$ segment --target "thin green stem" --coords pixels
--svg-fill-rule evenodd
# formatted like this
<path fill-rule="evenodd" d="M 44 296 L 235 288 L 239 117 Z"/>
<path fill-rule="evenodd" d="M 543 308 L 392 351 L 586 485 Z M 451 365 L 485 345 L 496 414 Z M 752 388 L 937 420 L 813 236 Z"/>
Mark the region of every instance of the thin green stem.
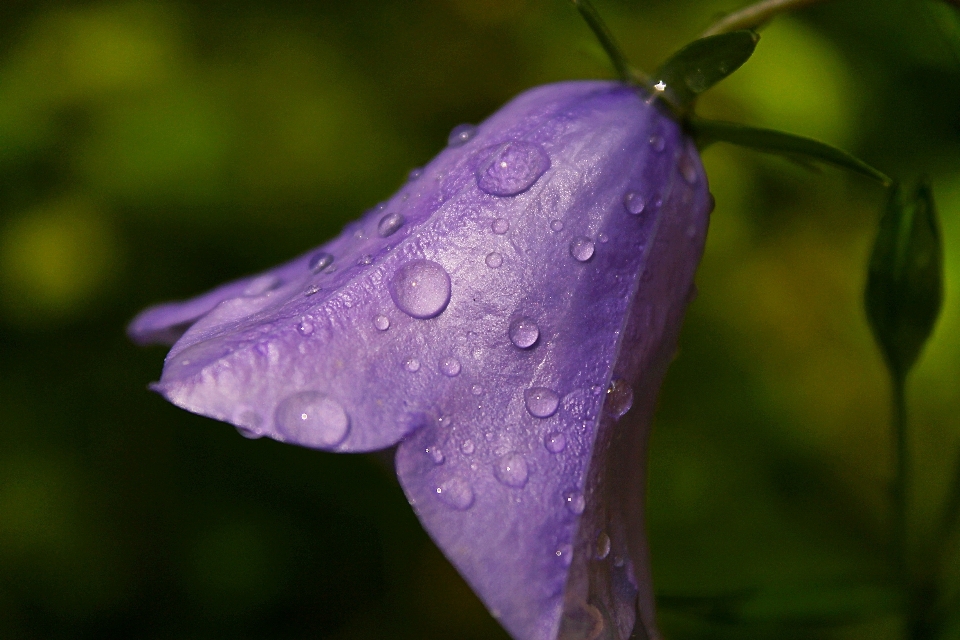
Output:
<path fill-rule="evenodd" d="M 729 14 L 715 23 L 700 36 L 705 37 L 746 29 L 756 29 L 778 15 L 791 11 L 827 1 L 827 0 L 763 0 L 761 1 Z"/>
<path fill-rule="evenodd" d="M 907 436 L 907 422 L 905 388 L 905 375 L 895 371 L 892 376 L 892 422 L 895 453 L 895 470 L 892 489 L 894 541 L 894 549 L 898 578 L 905 587 L 909 587 L 910 579 L 907 563 L 908 526 L 907 509 L 908 482 L 910 469 Z"/>
<path fill-rule="evenodd" d="M 589 0 L 571 0 L 598 40 L 605 51 L 621 81 L 631 84 L 636 84 L 638 80 L 638 74 L 631 67 L 626 56 L 598 12 Z"/>

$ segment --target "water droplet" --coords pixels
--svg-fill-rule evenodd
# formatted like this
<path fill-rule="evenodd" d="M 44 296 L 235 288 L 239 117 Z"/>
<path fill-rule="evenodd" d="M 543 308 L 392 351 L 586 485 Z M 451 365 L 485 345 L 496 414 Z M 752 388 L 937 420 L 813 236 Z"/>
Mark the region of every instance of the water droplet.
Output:
<path fill-rule="evenodd" d="M 619 555 L 615 555 L 613 559 L 613 563 L 615 567 L 620 567 L 624 566 L 625 562 L 625 561 L 624 557 Z"/>
<path fill-rule="evenodd" d="M 373 257 L 369 254 L 363 254 L 357 261 L 357 266 L 367 266 L 373 263 Z"/>
<path fill-rule="evenodd" d="M 337 401 L 324 394 L 314 391 L 304 391 L 289 396 L 278 405 L 275 414 L 276 429 L 289 441 L 308 447 L 331 448 L 343 442 L 349 432 L 350 424 L 349 418 L 344 409 Z"/>
<path fill-rule="evenodd" d="M 555 414 L 559 406 L 559 397 L 557 393 L 551 389 L 543 387 L 534 387 L 524 391 L 525 404 L 529 413 L 535 417 L 540 418 L 546 418 Z"/>
<path fill-rule="evenodd" d="M 546 435 L 544 439 L 544 445 L 548 451 L 555 454 L 563 451 L 566 446 L 566 438 L 564 434 L 560 432 L 551 432 Z"/>
<path fill-rule="evenodd" d="M 378 235 L 381 237 L 388 237 L 392 235 L 402 227 L 405 222 L 404 217 L 398 213 L 390 213 L 383 216 L 378 223 Z"/>
<path fill-rule="evenodd" d="M 471 124 L 461 124 L 454 127 L 451 131 L 448 137 L 448 146 L 455 147 L 461 146 L 473 138 L 476 132 L 476 126 Z"/>
<path fill-rule="evenodd" d="M 557 232 L 562 231 L 564 227 L 564 223 L 560 219 L 555 219 L 550 222 L 550 227 L 552 231 Z"/>
<path fill-rule="evenodd" d="M 646 202 L 642 195 L 636 191 L 629 191 L 624 195 L 623 202 L 628 213 L 635 215 L 640 215 L 645 210 Z"/>
<path fill-rule="evenodd" d="M 408 176 L 408 181 L 412 182 L 418 180 L 423 174 L 423 168 L 416 168 L 411 170 Z"/>
<path fill-rule="evenodd" d="M 586 237 L 581 236 L 572 240 L 569 247 L 570 255 L 580 262 L 585 262 L 591 259 L 594 255 L 595 247 L 593 241 Z"/>
<path fill-rule="evenodd" d="M 571 545 L 566 543 L 560 545 L 558 549 L 555 552 L 556 557 L 560 559 L 565 566 L 570 566 L 573 559 L 573 549 Z"/>
<path fill-rule="evenodd" d="M 529 472 L 527 463 L 523 456 L 517 453 L 510 453 L 499 458 L 495 466 L 494 471 L 496 478 L 504 485 L 516 488 L 521 488 L 525 486 L 528 480 Z"/>
<path fill-rule="evenodd" d="M 409 372 L 414 373 L 420 370 L 421 365 L 419 360 L 415 358 L 409 358 L 404 361 L 403 366 L 404 369 Z"/>
<path fill-rule="evenodd" d="M 314 274 L 319 273 L 334 263 L 334 256 L 331 254 L 323 251 L 319 251 L 311 256 L 308 262 L 308 267 Z"/>
<path fill-rule="evenodd" d="M 475 446 L 472 440 L 468 439 L 462 443 L 460 448 L 463 454 L 468 455 L 472 455 L 475 450 Z"/>
<path fill-rule="evenodd" d="M 474 492 L 467 482 L 458 478 L 453 478 L 444 482 L 437 487 L 435 491 L 437 496 L 442 502 L 455 509 L 463 511 L 468 509 L 473 505 L 474 499 Z"/>
<path fill-rule="evenodd" d="M 375 317 L 373 321 L 375 328 L 379 331 L 385 331 L 389 329 L 390 325 L 390 321 L 388 317 L 384 315 L 380 314 Z"/>
<path fill-rule="evenodd" d="M 597 542 L 597 558 L 601 560 L 605 559 L 609 555 L 611 548 L 611 540 L 606 532 L 601 532 L 598 537 Z"/>
<path fill-rule="evenodd" d="M 430 457 L 434 464 L 439 465 L 444 463 L 445 457 L 442 451 L 439 447 L 433 446 L 425 449 L 425 453 Z"/>
<path fill-rule="evenodd" d="M 486 161 L 478 168 L 476 175 L 478 187 L 486 193 L 497 196 L 515 196 L 529 189 L 550 167 L 550 158 L 539 144 L 522 141 L 510 141 L 502 144 L 493 149 Z"/>
<path fill-rule="evenodd" d="M 263 421 L 262 417 L 255 411 L 248 410 L 242 412 L 236 425 L 236 429 L 241 436 L 248 439 L 258 439 L 264 436 L 261 430 Z"/>
<path fill-rule="evenodd" d="M 582 493 L 578 492 L 569 492 L 563 496 L 567 508 L 572 514 L 579 515 L 583 513 L 585 509 L 585 499 Z"/>
<path fill-rule="evenodd" d="M 482 386 L 478 384 L 474 384 L 471 388 L 471 392 L 474 396 L 478 396 L 482 394 L 483 392 L 483 388 Z"/>
<path fill-rule="evenodd" d="M 494 269 L 498 268 L 502 266 L 503 260 L 502 256 L 497 252 L 491 252 L 486 256 L 485 260 L 485 264 L 489 267 Z"/>
<path fill-rule="evenodd" d="M 632 406 L 633 400 L 633 391 L 631 386 L 623 379 L 616 379 L 611 382 L 607 390 L 606 408 L 617 420 L 628 412 Z"/>
<path fill-rule="evenodd" d="M 658 153 L 663 151 L 666 143 L 664 138 L 657 134 L 655 134 L 650 137 L 649 142 L 654 151 Z"/>
<path fill-rule="evenodd" d="M 610 241 L 609 240 L 609 236 L 605 233 L 599 233 L 598 236 L 598 241 L 603 244 L 605 244 Z"/>
<path fill-rule="evenodd" d="M 452 425 L 453 421 L 452 416 L 442 416 L 438 418 L 438 425 L 443 428 L 448 428 Z"/>
<path fill-rule="evenodd" d="M 539 327 L 535 321 L 527 317 L 520 317 L 511 322 L 508 333 L 511 341 L 516 347 L 523 349 L 527 349 L 533 346 L 538 341 L 539 335 Z"/>
<path fill-rule="evenodd" d="M 696 224 L 689 224 L 686 230 L 686 234 L 687 238 L 693 239 L 697 234 L 697 228 Z"/>
<path fill-rule="evenodd" d="M 302 319 L 297 328 L 298 332 L 303 336 L 307 336 L 311 335 L 314 331 L 314 325 L 310 321 L 306 319 Z"/>
<path fill-rule="evenodd" d="M 439 369 L 444 376 L 451 377 L 456 377 L 461 371 L 461 363 L 455 357 L 449 356 L 440 360 L 439 365 Z"/>
<path fill-rule="evenodd" d="M 254 278 L 243 291 L 242 295 L 248 297 L 258 297 L 274 289 L 280 285 L 282 281 L 277 277 L 269 274 Z"/>
<path fill-rule="evenodd" d="M 397 270 L 390 284 L 390 295 L 399 309 L 414 318 L 425 319 L 437 316 L 444 310 L 450 301 L 451 289 L 450 277 L 440 264 L 424 259 L 419 259 L 407 263 Z"/>
<path fill-rule="evenodd" d="M 689 154 L 683 154 L 678 161 L 678 165 L 681 175 L 686 182 L 691 185 L 695 184 L 698 178 L 697 171 L 694 161 Z"/>
<path fill-rule="evenodd" d="M 492 221 L 491 226 L 492 231 L 496 234 L 501 235 L 506 234 L 510 227 L 509 221 L 503 218 L 497 218 Z"/>
<path fill-rule="evenodd" d="M 304 295 L 308 297 L 316 294 L 321 291 L 321 287 L 315 284 L 310 284 L 304 291 Z"/>

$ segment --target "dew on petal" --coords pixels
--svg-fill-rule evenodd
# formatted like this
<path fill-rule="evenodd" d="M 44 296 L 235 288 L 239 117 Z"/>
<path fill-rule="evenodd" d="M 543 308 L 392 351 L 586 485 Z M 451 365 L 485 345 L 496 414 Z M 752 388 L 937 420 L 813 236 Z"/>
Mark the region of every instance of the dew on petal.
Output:
<path fill-rule="evenodd" d="M 388 213 L 381 218 L 378 224 L 378 235 L 381 237 L 388 237 L 392 235 L 400 229 L 404 225 L 405 221 L 404 217 L 400 213 Z"/>
<path fill-rule="evenodd" d="M 524 391 L 524 398 L 527 411 L 533 416 L 539 418 L 546 418 L 555 414 L 559 406 L 559 397 L 557 393 L 551 389 L 543 387 L 534 387 Z"/>
<path fill-rule="evenodd" d="M 467 510 L 473 505 L 475 496 L 472 488 L 467 482 L 459 478 L 453 478 L 444 482 L 437 487 L 435 491 L 438 498 L 445 504 L 457 510 Z"/>
<path fill-rule="evenodd" d="M 567 441 L 565 435 L 561 432 L 550 432 L 544 438 L 544 447 L 550 452 L 556 454 L 561 452 L 565 449 Z"/>
<path fill-rule="evenodd" d="M 409 372 L 414 373 L 420 370 L 421 365 L 419 360 L 415 358 L 409 358 L 404 361 L 403 366 L 404 369 Z"/>
<path fill-rule="evenodd" d="M 446 429 L 451 427 L 453 423 L 453 419 L 450 415 L 446 415 L 438 418 L 437 422 L 439 426 Z"/>
<path fill-rule="evenodd" d="M 448 137 L 448 146 L 455 147 L 461 146 L 474 137 L 477 127 L 471 124 L 461 124 L 454 127 L 451 131 Z"/>
<path fill-rule="evenodd" d="M 539 327 L 535 321 L 527 317 L 520 317 L 512 321 L 509 327 L 508 334 L 511 342 L 517 347 L 523 349 L 527 349 L 535 345 L 539 338 Z"/>
<path fill-rule="evenodd" d="M 385 331 L 389 329 L 390 325 L 390 321 L 388 317 L 382 314 L 379 314 L 374 318 L 373 323 L 375 327 L 378 331 Z"/>
<path fill-rule="evenodd" d="M 609 535 L 605 532 L 601 532 L 598 537 L 597 541 L 596 554 L 598 559 L 602 560 L 608 557 L 611 549 L 611 541 Z"/>
<path fill-rule="evenodd" d="M 606 407 L 609 412 L 617 419 L 618 419 L 628 412 L 632 406 L 633 400 L 633 391 L 631 386 L 624 379 L 616 379 L 611 382 L 607 390 Z"/>
<path fill-rule="evenodd" d="M 572 240 L 569 248 L 571 256 L 579 262 L 586 262 L 592 258 L 595 250 L 595 246 L 593 241 L 586 237 L 580 236 Z"/>
<path fill-rule="evenodd" d="M 646 206 L 646 202 L 641 193 L 637 191 L 629 191 L 624 195 L 623 202 L 624 206 L 627 212 L 633 215 L 639 215 L 643 213 Z"/>
<path fill-rule="evenodd" d="M 411 170 L 408 176 L 408 181 L 412 182 L 418 180 L 423 174 L 423 168 L 416 168 Z"/>
<path fill-rule="evenodd" d="M 340 444 L 347 436 L 350 426 L 349 418 L 343 407 L 335 399 L 316 391 L 304 391 L 292 395 L 280 402 L 276 409 L 275 418 L 277 429 L 287 440 L 309 447 L 328 448 Z"/>
<path fill-rule="evenodd" d="M 471 439 L 466 439 L 461 445 L 460 449 L 463 454 L 468 455 L 472 455 L 475 450 L 475 445 Z"/>
<path fill-rule="evenodd" d="M 650 137 L 649 142 L 654 151 L 659 153 L 663 151 L 665 147 L 665 139 L 659 135 L 655 134 Z"/>
<path fill-rule="evenodd" d="M 489 267 L 495 269 L 500 267 L 503 263 L 503 259 L 500 253 L 496 252 L 491 252 L 486 256 L 485 260 L 485 264 Z"/>
<path fill-rule="evenodd" d="M 477 396 L 482 395 L 483 391 L 483 387 L 479 384 L 476 384 L 472 385 L 471 390 L 472 395 Z"/>
<path fill-rule="evenodd" d="M 678 168 L 685 182 L 691 185 L 695 184 L 698 178 L 697 174 L 697 170 L 693 160 L 690 155 L 685 153 L 680 158 L 678 162 Z"/>
<path fill-rule="evenodd" d="M 560 545 L 558 549 L 555 551 L 555 555 L 566 567 L 571 565 L 573 558 L 573 550 L 572 545 L 564 543 Z"/>
<path fill-rule="evenodd" d="M 442 451 L 439 447 L 434 446 L 426 448 L 425 452 L 436 465 L 444 464 L 445 457 Z"/>
<path fill-rule="evenodd" d="M 550 227 L 552 231 L 557 232 L 562 231 L 564 227 L 564 223 L 560 219 L 555 219 L 550 222 Z"/>
<path fill-rule="evenodd" d="M 281 279 L 274 275 L 265 275 L 254 278 L 243 291 L 242 295 L 246 297 L 258 297 L 276 288 L 281 284 Z"/>
<path fill-rule="evenodd" d="M 315 295 L 321 291 L 321 286 L 314 284 L 310 284 L 304 291 L 304 295 L 308 297 Z"/>
<path fill-rule="evenodd" d="M 368 266 L 374 262 L 372 255 L 368 254 L 363 254 L 357 261 L 357 266 Z"/>
<path fill-rule="evenodd" d="M 529 474 L 528 465 L 524 457 L 517 453 L 509 453 L 498 459 L 494 468 L 494 474 L 498 481 L 507 486 L 515 488 L 521 488 L 525 486 L 528 480 Z"/>
<path fill-rule="evenodd" d="M 434 317 L 442 313 L 450 301 L 451 289 L 450 277 L 441 265 L 425 259 L 419 259 L 407 263 L 396 271 L 390 285 L 390 294 L 397 307 L 406 314 L 418 319 L 426 319 Z"/>
<path fill-rule="evenodd" d="M 569 492 L 564 495 L 564 501 L 568 510 L 575 515 L 579 515 L 583 513 L 585 509 L 585 499 L 582 493 L 578 492 Z"/>
<path fill-rule="evenodd" d="M 461 371 L 461 363 L 454 357 L 448 356 L 441 359 L 439 363 L 439 369 L 444 376 L 451 377 L 456 377 Z"/>
<path fill-rule="evenodd" d="M 324 251 L 319 251 L 311 256 L 308 262 L 308 267 L 314 274 L 319 273 L 332 265 L 334 261 L 334 256 L 331 254 Z"/>
<path fill-rule="evenodd" d="M 610 238 L 609 237 L 606 233 L 599 233 L 598 236 L 598 241 L 603 244 L 604 244 L 608 243 Z"/>
<path fill-rule="evenodd" d="M 488 157 L 479 168 L 476 175 L 478 187 L 484 192 L 491 195 L 504 197 L 517 195 L 529 189 L 550 167 L 550 158 L 539 144 L 522 141 L 511 141 L 502 144 L 493 149 Z"/>
<path fill-rule="evenodd" d="M 506 234 L 510 227 L 509 221 L 503 218 L 497 218 L 492 221 L 491 226 L 493 233 L 500 235 Z"/>
<path fill-rule="evenodd" d="M 297 328 L 298 332 L 304 337 L 309 336 L 314 332 L 314 327 L 313 323 L 306 319 L 302 319 Z"/>

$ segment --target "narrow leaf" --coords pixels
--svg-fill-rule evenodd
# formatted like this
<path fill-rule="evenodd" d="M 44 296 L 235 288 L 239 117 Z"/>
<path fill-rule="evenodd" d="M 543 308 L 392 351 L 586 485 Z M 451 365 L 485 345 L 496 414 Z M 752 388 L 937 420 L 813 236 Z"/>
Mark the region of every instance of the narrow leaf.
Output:
<path fill-rule="evenodd" d="M 740 68 L 752 55 L 759 40 L 759 35 L 749 29 L 699 39 L 689 44 L 676 53 L 660 66 L 655 75 L 656 89 L 667 92 L 671 101 L 680 107 L 686 107 L 693 103 L 697 96 Z"/>
<path fill-rule="evenodd" d="M 608 56 L 620 80 L 626 83 L 632 83 L 636 81 L 636 74 L 631 68 L 626 56 L 598 12 L 589 0 L 570 0 L 574 5 L 596 37 Z"/>
<path fill-rule="evenodd" d="M 908 200 L 904 201 L 899 187 L 893 188 L 882 218 L 870 260 L 865 295 L 866 312 L 873 332 L 895 377 L 902 380 L 916 361 L 933 328 L 942 305 L 943 285 L 942 246 L 933 194 L 928 184 L 922 180 Z"/>
<path fill-rule="evenodd" d="M 726 142 L 768 153 L 810 159 L 830 164 L 856 172 L 878 181 L 885 186 L 892 184 L 892 180 L 882 172 L 849 153 L 825 143 L 809 138 L 775 130 L 759 128 L 734 123 L 696 118 L 691 120 L 689 124 L 701 149 L 715 142 Z"/>

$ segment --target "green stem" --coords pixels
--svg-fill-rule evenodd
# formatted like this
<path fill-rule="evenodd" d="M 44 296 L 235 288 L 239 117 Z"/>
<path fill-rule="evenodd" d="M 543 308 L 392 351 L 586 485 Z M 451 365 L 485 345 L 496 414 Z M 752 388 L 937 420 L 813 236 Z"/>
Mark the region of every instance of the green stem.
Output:
<path fill-rule="evenodd" d="M 638 80 L 638 73 L 631 68 L 626 56 L 598 12 L 589 0 L 570 0 L 574 5 L 596 37 L 613 65 L 620 80 L 629 84 L 636 84 Z"/>
<path fill-rule="evenodd" d="M 704 37 L 746 29 L 756 29 L 778 15 L 791 11 L 826 1 L 827 0 L 763 0 L 728 15 L 716 22 L 700 36 Z"/>
<path fill-rule="evenodd" d="M 909 470 L 909 461 L 907 437 L 907 424 L 905 390 L 905 375 L 898 372 L 892 375 L 893 388 L 892 392 L 893 410 L 892 421 L 895 450 L 895 471 L 892 490 L 894 537 L 894 549 L 898 578 L 905 588 L 911 583 L 907 563 L 907 538 L 908 534 L 907 501 Z"/>

